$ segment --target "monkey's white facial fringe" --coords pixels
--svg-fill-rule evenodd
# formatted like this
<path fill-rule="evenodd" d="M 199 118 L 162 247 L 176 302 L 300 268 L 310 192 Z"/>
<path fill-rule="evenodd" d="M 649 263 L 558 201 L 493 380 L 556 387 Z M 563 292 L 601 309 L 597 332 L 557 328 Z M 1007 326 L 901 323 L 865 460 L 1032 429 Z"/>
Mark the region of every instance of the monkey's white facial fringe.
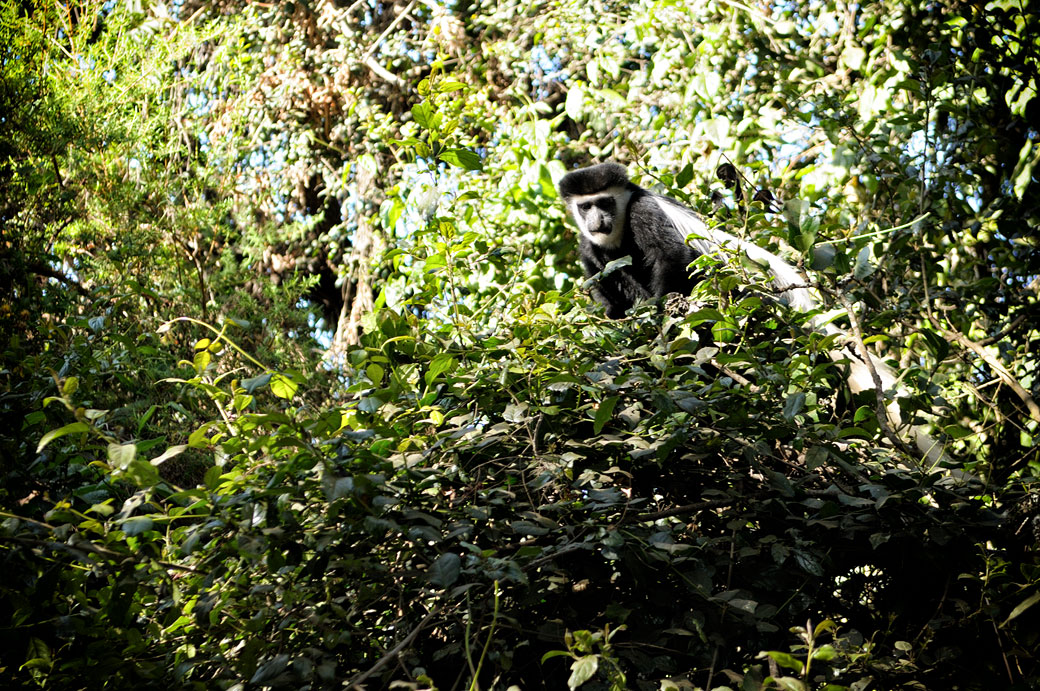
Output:
<path fill-rule="evenodd" d="M 625 232 L 627 206 L 632 194 L 631 190 L 620 187 L 616 187 L 592 194 L 572 196 L 568 202 L 569 211 L 580 231 L 591 243 L 606 249 L 616 249 L 621 245 Z M 594 202 L 609 198 L 613 199 L 616 204 L 611 233 L 596 232 L 589 229 L 587 220 L 578 209 L 580 205 L 589 202 Z"/>
<path fill-rule="evenodd" d="M 791 307 L 803 312 L 820 310 L 822 304 L 817 292 L 809 286 L 807 281 L 795 268 L 779 257 L 753 243 L 742 240 L 718 229 L 709 229 L 702 219 L 691 211 L 662 197 L 655 196 L 655 202 L 690 245 L 703 255 L 716 255 L 723 252 L 744 253 L 756 263 L 768 266 L 773 285 L 780 290 Z M 869 366 L 859 356 L 846 350 L 831 351 L 830 356 L 835 361 L 848 361 L 850 370 L 848 380 L 850 390 L 855 393 L 876 388 Z M 895 397 L 898 378 L 895 373 L 887 364 L 868 354 L 871 363 L 881 382 L 882 389 L 891 400 L 886 409 L 887 416 L 894 427 L 902 427 L 901 415 Z M 914 427 L 909 434 L 925 458 L 926 467 L 931 468 L 943 459 L 943 448 L 920 427 Z M 844 331 L 825 321 L 823 314 L 810 319 L 811 326 L 826 334 L 838 334 L 847 337 Z"/>

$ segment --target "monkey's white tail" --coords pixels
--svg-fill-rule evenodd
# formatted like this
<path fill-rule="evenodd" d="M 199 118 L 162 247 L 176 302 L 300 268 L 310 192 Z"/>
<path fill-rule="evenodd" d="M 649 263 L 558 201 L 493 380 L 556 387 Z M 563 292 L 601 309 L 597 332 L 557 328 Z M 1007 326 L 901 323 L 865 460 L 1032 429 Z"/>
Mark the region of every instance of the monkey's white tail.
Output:
<path fill-rule="evenodd" d="M 713 255 L 724 249 L 736 253 L 742 252 L 755 262 L 767 266 L 774 286 L 778 289 L 791 307 L 804 313 L 821 309 L 822 303 L 818 294 L 794 267 L 779 257 L 753 243 L 741 239 L 718 229 L 710 229 L 701 218 L 688 209 L 664 197 L 655 196 L 655 201 L 689 245 L 702 254 Z M 859 355 L 847 348 L 830 352 L 830 357 L 836 361 L 848 361 L 850 369 L 848 384 L 853 393 L 875 388 L 874 381 L 868 366 Z M 868 354 L 870 362 L 880 378 L 883 390 L 889 400 L 886 410 L 890 423 L 897 429 L 903 427 L 899 408 L 895 398 L 898 378 L 893 370 L 878 358 Z M 919 426 L 909 430 L 909 435 L 923 455 L 926 467 L 932 468 L 943 459 L 943 448 Z M 848 336 L 841 329 L 825 321 L 822 315 L 811 320 L 814 327 L 824 333 Z"/>

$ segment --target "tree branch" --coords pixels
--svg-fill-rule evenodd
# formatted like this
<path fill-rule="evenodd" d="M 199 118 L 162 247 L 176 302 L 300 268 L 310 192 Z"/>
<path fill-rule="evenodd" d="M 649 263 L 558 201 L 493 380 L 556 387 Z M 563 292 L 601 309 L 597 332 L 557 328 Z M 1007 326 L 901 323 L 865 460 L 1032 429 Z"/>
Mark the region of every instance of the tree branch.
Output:
<path fill-rule="evenodd" d="M 935 318 L 930 316 L 929 318 L 934 327 L 940 330 L 945 338 L 956 342 L 974 353 L 987 364 L 996 375 L 1014 392 L 1028 409 L 1030 418 L 1040 423 L 1040 408 L 1031 395 L 1004 366 L 996 357 L 986 351 L 983 346 L 969 339 L 959 332 L 948 329 L 939 324 Z"/>
<path fill-rule="evenodd" d="M 854 342 L 859 352 L 859 356 L 863 361 L 871 377 L 874 386 L 876 405 L 876 415 L 880 427 L 883 433 L 893 446 L 909 456 L 915 456 L 905 442 L 895 434 L 890 424 L 888 413 L 888 403 L 885 398 L 883 384 L 875 366 L 871 355 L 864 342 L 860 325 L 851 303 L 846 293 L 838 290 L 837 295 L 849 318 Z"/>
<path fill-rule="evenodd" d="M 390 663 L 395 657 L 411 643 L 434 616 L 440 612 L 440 608 L 436 607 L 426 614 L 426 616 L 401 641 L 379 659 L 374 665 L 364 672 L 356 676 L 345 685 L 345 688 L 362 690 L 360 684 L 366 679 L 376 673 L 383 667 Z"/>
<path fill-rule="evenodd" d="M 48 278 L 52 278 L 72 288 L 85 297 L 89 297 L 89 291 L 76 281 L 66 276 L 62 273 L 40 262 L 31 262 L 27 264 L 27 268 L 37 275 Z"/>

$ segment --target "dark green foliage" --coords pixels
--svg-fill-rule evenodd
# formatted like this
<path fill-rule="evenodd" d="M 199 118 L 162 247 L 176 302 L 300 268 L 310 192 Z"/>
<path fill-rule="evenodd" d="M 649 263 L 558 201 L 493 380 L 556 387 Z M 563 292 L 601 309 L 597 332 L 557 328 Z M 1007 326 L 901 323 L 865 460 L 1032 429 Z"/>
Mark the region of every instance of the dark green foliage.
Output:
<path fill-rule="evenodd" d="M 1037 320 L 1037 16 L 1025 6 L 890 2 L 859 5 L 620 3 L 181 3 L 76 3 L 4 3 L 0 62 L 0 281 L 0 688 L 209 688 L 672 689 L 1030 689 L 1040 680 Z M 625 320 L 607 321 L 583 294 L 574 244 L 553 186 L 567 167 L 612 158 L 627 164 L 640 183 L 683 199 L 720 225 L 802 264 L 840 325 L 902 371 L 901 411 L 946 444 L 944 467 L 931 472 L 884 434 L 874 393 L 851 394 L 833 352 L 844 345 L 785 308 L 746 257 L 701 258 L 704 280 L 689 297 L 638 306 Z"/>

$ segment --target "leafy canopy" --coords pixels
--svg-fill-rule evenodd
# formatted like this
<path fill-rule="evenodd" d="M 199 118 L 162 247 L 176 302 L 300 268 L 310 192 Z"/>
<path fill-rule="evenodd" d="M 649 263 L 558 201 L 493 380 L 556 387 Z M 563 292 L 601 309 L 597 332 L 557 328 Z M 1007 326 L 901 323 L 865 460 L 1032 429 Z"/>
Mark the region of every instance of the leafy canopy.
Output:
<path fill-rule="evenodd" d="M 0 17 L 0 269 L 6 290 L 0 300 L 0 475 L 0 681 L 5 688 L 364 688 L 858 688 L 1033 688 L 1038 669 L 1037 310 L 1038 17 L 1026 3 L 829 2 L 764 4 L 646 2 L 164 3 L 83 1 L 63 4 L 3 1 Z M 702 281 L 689 299 L 642 305 L 613 322 L 589 301 L 555 183 L 567 169 L 610 158 L 627 164 L 637 182 L 687 202 L 717 226 L 768 247 L 804 269 L 858 349 L 866 346 L 901 372 L 900 414 L 944 443 L 946 458 L 933 472 L 883 428 L 884 401 L 847 390 L 839 343 L 781 304 L 757 265 L 741 257 L 701 258 Z"/>

